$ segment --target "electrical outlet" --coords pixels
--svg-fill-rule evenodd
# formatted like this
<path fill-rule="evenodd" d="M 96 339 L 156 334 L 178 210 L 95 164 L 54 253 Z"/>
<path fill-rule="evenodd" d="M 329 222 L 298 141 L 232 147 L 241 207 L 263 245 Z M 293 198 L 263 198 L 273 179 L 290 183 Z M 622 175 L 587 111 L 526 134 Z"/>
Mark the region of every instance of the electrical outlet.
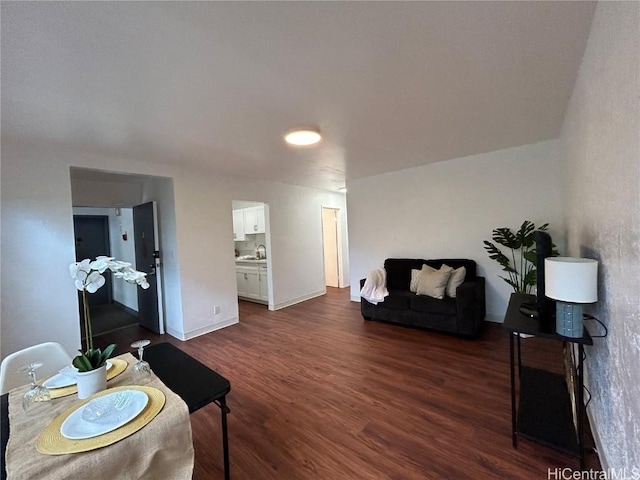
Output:
<path fill-rule="evenodd" d="M 220 314 L 221 312 L 221 307 L 219 305 L 215 305 L 217 306 L 214 306 L 214 315 Z"/>

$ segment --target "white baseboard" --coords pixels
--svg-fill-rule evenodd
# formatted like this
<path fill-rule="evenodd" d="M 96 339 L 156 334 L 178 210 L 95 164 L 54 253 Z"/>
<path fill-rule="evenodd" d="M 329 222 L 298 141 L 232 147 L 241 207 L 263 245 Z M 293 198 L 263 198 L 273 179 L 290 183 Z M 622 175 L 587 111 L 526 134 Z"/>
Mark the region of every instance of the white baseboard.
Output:
<path fill-rule="evenodd" d="M 239 323 L 237 316 L 232 318 L 221 322 L 196 329 L 185 333 L 174 330 L 170 328 L 167 328 L 167 333 L 176 338 L 180 340 L 185 341 L 208 333 L 233 325 Z"/>
<path fill-rule="evenodd" d="M 495 323 L 504 323 L 504 316 L 495 315 L 491 315 L 487 314 L 486 316 L 485 314 L 485 321 L 487 321 Z"/>
<path fill-rule="evenodd" d="M 284 302 L 277 304 L 273 305 L 273 308 L 270 304 L 269 309 L 273 311 L 288 307 L 298 303 L 300 303 L 326 294 L 326 289 L 306 295 Z"/>
<path fill-rule="evenodd" d="M 350 300 L 354 302 L 361 303 L 361 297 L 359 295 L 353 296 L 354 295 L 350 296 Z"/>

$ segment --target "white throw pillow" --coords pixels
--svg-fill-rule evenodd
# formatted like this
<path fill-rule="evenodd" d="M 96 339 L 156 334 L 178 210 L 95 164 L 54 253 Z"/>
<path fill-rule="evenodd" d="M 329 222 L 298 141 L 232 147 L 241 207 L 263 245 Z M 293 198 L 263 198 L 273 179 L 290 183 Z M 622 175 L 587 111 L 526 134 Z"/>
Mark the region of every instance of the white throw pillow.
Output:
<path fill-rule="evenodd" d="M 440 299 L 444 298 L 446 288 L 452 269 L 449 267 L 438 270 L 433 269 L 427 265 L 424 264 L 419 276 L 417 288 L 417 294 L 430 296 L 434 298 Z"/>
<path fill-rule="evenodd" d="M 418 281 L 421 270 L 416 269 L 412 269 L 411 271 L 410 292 L 415 293 L 417 292 L 417 289 Z M 428 271 L 434 271 L 436 270 L 431 267 L 430 268 L 427 264 L 423 264 L 422 268 L 431 269 Z"/>
<path fill-rule="evenodd" d="M 459 286 L 464 282 L 466 274 L 466 268 L 463 266 L 453 270 L 452 271 L 447 284 L 446 289 L 446 295 L 452 298 L 456 298 L 456 291 Z M 447 266 L 443 264 L 441 268 Z"/>

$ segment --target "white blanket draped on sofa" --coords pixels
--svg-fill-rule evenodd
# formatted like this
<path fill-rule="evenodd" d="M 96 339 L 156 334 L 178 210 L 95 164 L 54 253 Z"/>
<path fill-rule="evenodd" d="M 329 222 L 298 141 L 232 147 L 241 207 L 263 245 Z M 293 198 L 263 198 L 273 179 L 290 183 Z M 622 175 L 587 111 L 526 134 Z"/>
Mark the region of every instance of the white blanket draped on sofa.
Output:
<path fill-rule="evenodd" d="M 389 295 L 389 293 L 386 287 L 386 271 L 383 267 L 369 272 L 360 293 L 362 298 L 364 298 L 369 302 L 375 305 L 380 302 L 384 301 L 384 298 Z"/>

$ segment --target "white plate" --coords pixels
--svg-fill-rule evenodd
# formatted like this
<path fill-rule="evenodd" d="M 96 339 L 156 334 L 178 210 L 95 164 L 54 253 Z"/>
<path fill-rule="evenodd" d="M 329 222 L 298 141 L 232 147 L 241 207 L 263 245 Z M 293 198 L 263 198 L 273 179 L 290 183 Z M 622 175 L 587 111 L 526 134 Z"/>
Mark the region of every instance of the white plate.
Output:
<path fill-rule="evenodd" d="M 64 437 L 74 440 L 92 438 L 112 431 L 128 423 L 144 410 L 149 400 L 145 392 L 138 390 L 123 390 L 96 398 L 76 410 L 64 420 L 60 428 L 60 432 Z"/>
<path fill-rule="evenodd" d="M 50 389 L 62 388 L 76 384 L 75 373 L 78 370 L 71 366 L 70 367 L 66 367 L 57 374 L 51 377 L 43 382 L 43 386 Z M 106 366 L 108 371 L 113 365 L 111 361 L 107 361 Z"/>

